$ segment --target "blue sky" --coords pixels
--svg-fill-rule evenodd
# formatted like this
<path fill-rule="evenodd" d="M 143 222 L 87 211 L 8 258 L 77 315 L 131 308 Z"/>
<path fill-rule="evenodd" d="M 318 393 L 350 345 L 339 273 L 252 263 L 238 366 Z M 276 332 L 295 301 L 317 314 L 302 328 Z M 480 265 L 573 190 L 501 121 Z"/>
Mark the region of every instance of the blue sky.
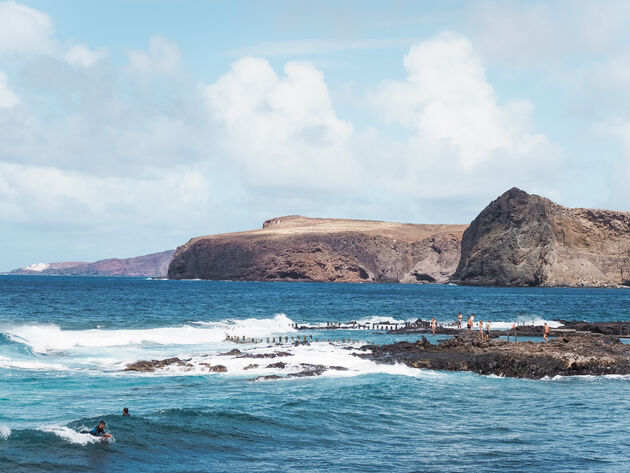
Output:
<path fill-rule="evenodd" d="M 255 228 L 272 216 L 298 213 L 310 216 L 380 219 L 422 223 L 467 223 L 491 200 L 513 185 L 549 197 L 564 205 L 630 210 L 630 5 L 626 2 L 551 1 L 321 2 L 100 1 L 50 1 L 0 2 L 0 271 L 36 262 L 89 261 L 109 257 L 127 257 L 176 247 L 196 235 Z"/>

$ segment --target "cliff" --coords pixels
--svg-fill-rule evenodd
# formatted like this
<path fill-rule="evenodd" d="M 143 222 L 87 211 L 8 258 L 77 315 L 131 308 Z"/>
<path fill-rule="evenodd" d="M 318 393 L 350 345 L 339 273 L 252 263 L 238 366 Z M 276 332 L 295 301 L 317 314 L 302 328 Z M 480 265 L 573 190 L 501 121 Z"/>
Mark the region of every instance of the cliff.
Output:
<path fill-rule="evenodd" d="M 194 238 L 176 250 L 168 270 L 168 277 L 172 279 L 247 280 L 284 280 L 358 282 L 446 282 L 455 269 L 460 258 L 460 240 L 466 225 L 422 225 L 356 220 L 307 218 L 300 216 L 287 216 L 266 221 L 261 229 L 237 233 L 213 235 Z"/>
<path fill-rule="evenodd" d="M 540 196 L 532 195 L 514 187 L 488 205 L 475 219 L 464 233 L 461 246 L 461 259 L 451 281 L 463 284 L 478 285 L 527 286 L 607 286 L 630 285 L 630 213 L 596 209 L 566 208 Z"/>
<path fill-rule="evenodd" d="M 84 276 L 132 276 L 155 277 L 163 277 L 167 274 L 168 265 L 175 250 L 169 250 L 163 252 L 123 259 L 112 258 L 91 263 L 79 262 L 38 263 L 14 270 L 8 273 L 18 275 L 61 275 Z"/>

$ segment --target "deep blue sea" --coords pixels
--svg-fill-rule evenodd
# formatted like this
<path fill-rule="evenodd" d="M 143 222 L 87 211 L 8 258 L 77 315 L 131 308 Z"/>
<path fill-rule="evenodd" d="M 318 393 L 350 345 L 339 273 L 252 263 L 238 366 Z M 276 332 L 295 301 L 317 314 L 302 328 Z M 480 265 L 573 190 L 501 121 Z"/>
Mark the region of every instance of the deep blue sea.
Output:
<path fill-rule="evenodd" d="M 567 377 L 536 381 L 419 370 L 397 365 L 379 365 L 352 355 L 361 344 L 346 339 L 384 343 L 417 336 L 396 337 L 377 330 L 326 331 L 325 322 L 405 321 L 435 317 L 442 323 L 451 323 L 458 312 L 476 313 L 476 320 L 492 320 L 494 328 L 516 322 L 568 320 L 630 320 L 630 289 L 486 288 L 425 285 L 170 281 L 127 278 L 33 277 L 0 277 L 0 472 L 249 472 L 630 472 L 630 377 Z M 153 373 L 122 372 L 128 362 L 173 356 L 186 359 L 189 366 L 175 366 Z M 325 327 L 298 334 L 346 342 L 269 345 L 266 337 L 295 337 L 294 322 Z M 301 371 L 303 363 L 344 367 L 315 377 L 252 382 L 259 376 Z M 99 442 L 79 431 L 93 426 L 103 418 L 115 442 Z M 257 359 L 220 355 L 236 348 L 253 355 L 284 351 L 281 358 Z M 225 339 L 226 335 L 262 339 L 263 343 L 238 345 Z M 226 373 L 209 372 L 207 366 L 226 365 Z M 266 367 L 277 360 L 287 363 L 284 369 Z M 132 417 L 121 417 L 122 407 L 128 407 Z"/>

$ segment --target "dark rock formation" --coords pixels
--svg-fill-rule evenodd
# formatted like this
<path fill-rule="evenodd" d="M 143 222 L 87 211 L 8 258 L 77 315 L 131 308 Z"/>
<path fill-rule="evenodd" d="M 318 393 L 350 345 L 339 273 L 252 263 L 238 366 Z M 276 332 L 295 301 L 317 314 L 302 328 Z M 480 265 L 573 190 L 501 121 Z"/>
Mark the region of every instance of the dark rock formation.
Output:
<path fill-rule="evenodd" d="M 77 276 L 130 276 L 153 277 L 162 277 L 166 276 L 169 263 L 174 253 L 174 249 L 162 252 L 132 258 L 120 259 L 115 258 L 102 260 L 93 263 L 79 262 L 44 263 L 35 264 L 14 270 L 7 274 L 22 275 L 54 275 Z"/>
<path fill-rule="evenodd" d="M 169 266 L 168 277 L 172 279 L 259 280 L 332 281 L 339 282 L 445 282 L 454 271 L 459 260 L 461 235 L 466 225 L 417 225 L 370 221 L 331 219 L 314 219 L 297 216 L 289 216 L 266 221 L 262 229 L 246 232 L 198 237 L 178 248 Z"/>
<path fill-rule="evenodd" d="M 488 205 L 464 232 L 461 247 L 461 258 L 456 271 L 451 280 L 456 283 L 475 285 L 556 286 L 617 286 L 627 283 L 630 273 L 630 213 L 590 209 L 571 209 L 560 206 L 545 198 L 513 188 Z"/>
<path fill-rule="evenodd" d="M 152 372 L 158 369 L 161 369 L 172 365 L 185 366 L 187 360 L 182 360 L 176 357 L 166 359 L 162 360 L 144 360 L 132 363 L 127 365 L 124 371 Z"/>
<path fill-rule="evenodd" d="M 589 334 L 561 337 L 546 343 L 521 342 L 511 343 L 501 339 L 481 340 L 473 333 L 464 333 L 456 337 L 440 342 L 437 346 L 430 343 L 424 338 L 414 343 L 400 342 L 383 346 L 365 346 L 366 353 L 358 355 L 378 362 L 391 363 L 402 363 L 415 368 L 455 371 L 470 371 L 486 375 L 492 374 L 502 376 L 537 379 L 556 376 L 583 375 L 630 374 L 630 345 L 624 345 L 614 338 Z"/>

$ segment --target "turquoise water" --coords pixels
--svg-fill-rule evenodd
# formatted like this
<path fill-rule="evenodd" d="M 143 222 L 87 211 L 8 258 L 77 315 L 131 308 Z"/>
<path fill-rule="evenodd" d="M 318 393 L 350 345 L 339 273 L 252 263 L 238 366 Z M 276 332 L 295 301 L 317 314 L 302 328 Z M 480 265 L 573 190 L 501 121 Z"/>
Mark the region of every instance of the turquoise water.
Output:
<path fill-rule="evenodd" d="M 225 341 L 225 334 L 260 338 L 296 335 L 292 323 L 316 325 L 332 321 L 412 320 L 434 316 L 442 323 L 450 323 L 458 312 L 475 313 L 478 320 L 492 319 L 494 325 L 559 319 L 630 320 L 630 291 L 605 289 L 478 288 L 373 284 L 243 283 L 102 278 L 0 277 L 0 471 L 75 471 L 98 470 L 111 472 L 300 471 L 360 472 L 401 471 L 581 471 L 630 472 L 630 377 L 574 377 L 537 381 L 415 370 L 403 366 L 379 365 L 352 356 L 360 343 L 315 343 L 306 346 L 255 344 L 238 345 Z M 388 335 L 373 330 L 318 331 L 299 332 L 317 338 L 345 338 L 382 343 L 417 337 Z M 143 359 L 160 359 L 172 356 L 185 357 L 190 365 L 147 374 L 120 371 L 127 363 Z M 344 367 L 316 377 L 252 382 L 257 376 L 298 372 L 302 363 Z M 103 418 L 116 439 L 114 443 L 95 443 L 79 432 Z M 283 351 L 290 355 L 272 359 L 239 358 L 221 355 L 235 347 L 250 355 Z M 210 373 L 202 363 L 226 365 L 227 373 Z M 286 369 L 265 367 L 279 360 L 287 362 Z M 121 407 L 129 407 L 132 417 L 120 417 Z M 243 369 L 254 362 L 259 368 Z"/>

